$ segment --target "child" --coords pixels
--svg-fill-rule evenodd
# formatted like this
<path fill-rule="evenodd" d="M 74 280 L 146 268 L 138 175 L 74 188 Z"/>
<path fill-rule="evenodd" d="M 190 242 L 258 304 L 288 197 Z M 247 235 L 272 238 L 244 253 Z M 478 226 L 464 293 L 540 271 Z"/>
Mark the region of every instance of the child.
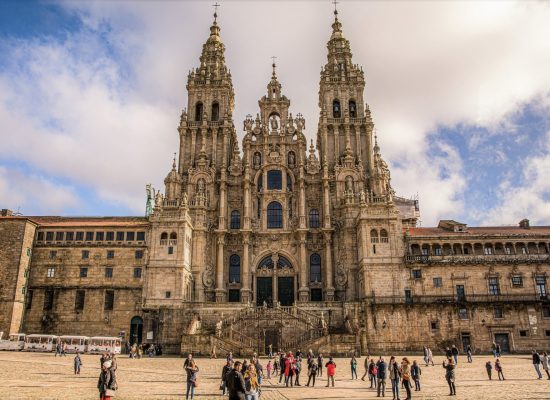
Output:
<path fill-rule="evenodd" d="M 501 380 L 501 376 L 503 381 L 504 380 L 505 380 L 503 373 L 502 368 L 501 362 L 499 358 L 497 358 L 495 362 L 495 369 L 497 372 L 499 380 Z"/>
<path fill-rule="evenodd" d="M 492 366 L 491 361 L 487 361 L 486 365 L 485 365 L 488 377 L 489 377 L 489 380 L 492 380 Z"/>
<path fill-rule="evenodd" d="M 269 360 L 266 366 L 267 373 L 267 377 L 269 380 L 271 376 L 271 372 L 273 368 L 273 365 L 271 360 Z"/>
<path fill-rule="evenodd" d="M 419 391 L 421 390 L 420 381 L 421 369 L 416 360 L 414 360 L 412 365 L 411 372 L 411 376 L 415 383 L 415 391 Z"/>
<path fill-rule="evenodd" d="M 76 374 L 80 374 L 80 369 L 82 365 L 82 362 L 80 356 L 78 351 L 74 359 L 74 373 Z"/>

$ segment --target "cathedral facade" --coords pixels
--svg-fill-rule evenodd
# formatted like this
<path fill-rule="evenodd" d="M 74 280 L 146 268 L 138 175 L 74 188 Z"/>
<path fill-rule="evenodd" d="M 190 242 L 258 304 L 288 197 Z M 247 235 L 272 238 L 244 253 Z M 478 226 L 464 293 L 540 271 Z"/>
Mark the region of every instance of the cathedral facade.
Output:
<path fill-rule="evenodd" d="M 419 202 L 398 197 L 392 188 L 389 169 L 378 146 L 369 107 L 364 101 L 365 76 L 361 67 L 353 63 L 351 49 L 335 13 L 326 62 L 321 71 L 319 87 L 320 112 L 315 143 L 305 140 L 305 118 L 293 112 L 276 74 L 276 64 L 254 117 L 249 114 L 243 123 L 244 139 L 239 143 L 234 119 L 234 90 L 217 21 L 212 24 L 197 67 L 188 74 L 188 101 L 179 121 L 179 154 L 165 180 L 165 192 L 151 193 L 147 217 L 84 218 L 0 216 L 0 273 L 3 277 L 0 316 L 0 331 L 10 332 L 98 335 L 119 335 L 131 341 L 162 343 L 169 352 L 208 352 L 212 348 L 240 353 L 263 352 L 270 343 L 280 349 L 311 348 L 333 354 L 418 350 L 424 345 L 439 347 L 452 343 L 486 351 L 495 340 L 510 352 L 550 345 L 550 306 L 546 291 L 550 243 L 550 227 L 531 227 L 526 219 L 517 227 L 472 228 L 452 220 L 440 221 L 438 228 L 419 228 Z"/>

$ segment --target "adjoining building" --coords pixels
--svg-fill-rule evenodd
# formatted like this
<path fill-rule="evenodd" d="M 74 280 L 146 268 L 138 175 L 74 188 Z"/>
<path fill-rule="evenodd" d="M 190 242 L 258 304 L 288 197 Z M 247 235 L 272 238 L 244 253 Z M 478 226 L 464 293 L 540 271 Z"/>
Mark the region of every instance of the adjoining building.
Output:
<path fill-rule="evenodd" d="M 306 143 L 304 117 L 292 111 L 277 76 L 275 64 L 255 117 L 247 116 L 240 147 L 233 118 L 234 91 L 217 20 L 213 22 L 198 65 L 188 74 L 188 103 L 179 120 L 179 155 L 165 179 L 165 192 L 150 193 L 147 217 L 75 217 L 15 216 L 4 210 L 0 220 L 0 332 L 122 336 L 130 342 L 161 342 L 166 352 L 217 352 L 263 353 L 271 343 L 275 349 L 312 349 L 334 354 L 420 350 L 422 346 L 443 347 L 451 343 L 486 352 L 496 340 L 504 351 L 525 351 L 550 345 L 550 305 L 546 289 L 550 260 L 550 227 L 531 227 L 526 219 L 515 227 L 473 227 L 451 220 L 442 220 L 437 228 L 418 228 L 419 203 L 396 196 L 391 186 L 389 170 L 376 139 L 369 106 L 364 103 L 365 76 L 361 67 L 353 62 L 350 46 L 336 13 L 319 84 L 319 118 L 315 143 Z"/>

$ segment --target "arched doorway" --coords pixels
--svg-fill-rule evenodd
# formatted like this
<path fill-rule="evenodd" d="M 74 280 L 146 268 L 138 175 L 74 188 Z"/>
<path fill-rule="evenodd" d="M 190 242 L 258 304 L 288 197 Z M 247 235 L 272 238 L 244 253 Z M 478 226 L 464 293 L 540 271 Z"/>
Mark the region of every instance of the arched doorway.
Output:
<path fill-rule="evenodd" d="M 142 342 L 143 321 L 142 317 L 136 316 L 131 319 L 130 336 L 130 343 L 133 344 L 141 344 Z"/>
<path fill-rule="evenodd" d="M 293 306 L 295 299 L 295 285 L 294 270 L 289 260 L 283 256 L 275 254 L 263 258 L 258 265 L 256 284 L 256 300 L 257 306 L 262 306 L 265 302 L 268 306 L 272 306 L 279 302 L 281 306 Z"/>

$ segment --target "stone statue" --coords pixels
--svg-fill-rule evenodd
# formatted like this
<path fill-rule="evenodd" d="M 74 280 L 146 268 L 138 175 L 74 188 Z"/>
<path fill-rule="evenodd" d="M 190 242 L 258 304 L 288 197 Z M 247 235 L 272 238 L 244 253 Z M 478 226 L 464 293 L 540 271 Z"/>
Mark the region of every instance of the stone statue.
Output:
<path fill-rule="evenodd" d="M 253 157 L 253 162 L 254 168 L 259 168 L 261 165 L 261 157 L 260 153 L 256 152 Z"/>
<path fill-rule="evenodd" d="M 278 129 L 278 125 L 277 118 L 278 117 L 274 116 L 270 119 L 271 128 L 274 132 L 275 131 Z"/>
<path fill-rule="evenodd" d="M 295 164 L 295 157 L 294 152 L 289 152 L 288 155 L 288 165 L 290 166 L 294 166 Z"/>
<path fill-rule="evenodd" d="M 203 180 L 202 178 L 198 180 L 197 187 L 197 191 L 200 193 L 204 193 L 205 188 L 205 184 L 204 179 Z"/>
<path fill-rule="evenodd" d="M 353 178 L 351 176 L 347 176 L 345 180 L 346 190 L 346 191 L 353 192 Z"/>
<path fill-rule="evenodd" d="M 320 325 L 325 335 L 328 330 L 327 327 L 327 324 L 324 318 L 324 312 L 322 312 L 321 315 L 320 321 Z"/>
<path fill-rule="evenodd" d="M 157 191 L 156 195 L 155 196 L 155 207 L 160 207 L 162 202 L 162 197 L 160 191 Z"/>
<path fill-rule="evenodd" d="M 222 322 L 221 318 L 216 324 L 216 335 L 217 337 L 221 337 L 222 333 L 223 320 Z"/>

